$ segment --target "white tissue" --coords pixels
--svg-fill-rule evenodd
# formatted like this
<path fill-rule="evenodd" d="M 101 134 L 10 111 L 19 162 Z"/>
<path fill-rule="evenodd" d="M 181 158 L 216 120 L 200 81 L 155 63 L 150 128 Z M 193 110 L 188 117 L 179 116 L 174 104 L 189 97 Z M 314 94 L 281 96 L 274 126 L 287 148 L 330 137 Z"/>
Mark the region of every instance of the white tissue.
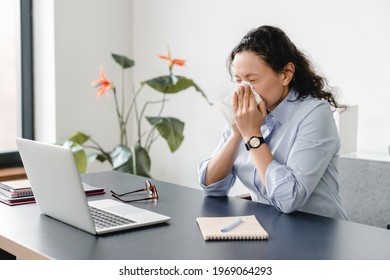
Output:
<path fill-rule="evenodd" d="M 256 102 L 257 102 L 258 105 L 262 100 L 261 96 L 255 91 L 254 87 L 250 82 L 244 81 L 242 82 L 238 85 L 238 87 L 247 85 L 250 86 L 251 89 L 253 94 L 254 94 Z"/>
<path fill-rule="evenodd" d="M 232 125 L 236 122 L 235 121 L 233 113 L 233 108 L 232 101 L 233 103 L 234 92 L 233 92 L 220 102 L 220 108 L 224 117 L 229 124 Z M 248 85 L 250 86 L 255 97 L 257 104 L 259 104 L 262 100 L 260 96 L 254 89 L 252 84 L 246 81 L 243 81 L 242 83 L 238 85 L 238 87 Z"/>

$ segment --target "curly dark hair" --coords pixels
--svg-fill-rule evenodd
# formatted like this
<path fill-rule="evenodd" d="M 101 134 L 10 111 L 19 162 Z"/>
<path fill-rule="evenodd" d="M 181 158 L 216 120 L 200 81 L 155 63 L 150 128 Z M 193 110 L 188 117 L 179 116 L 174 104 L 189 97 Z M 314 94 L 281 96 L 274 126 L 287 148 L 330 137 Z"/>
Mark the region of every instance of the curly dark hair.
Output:
<path fill-rule="evenodd" d="M 231 52 L 227 60 L 228 73 L 232 76 L 231 68 L 235 55 L 243 51 L 249 51 L 255 53 L 262 59 L 277 73 L 282 73 L 286 65 L 290 62 L 294 64 L 295 68 L 294 76 L 289 85 L 290 90 L 292 87 L 297 93 L 296 99 L 302 100 L 309 96 L 326 100 L 335 108 L 347 109 L 347 106 L 340 104 L 336 101 L 336 92 L 329 87 L 325 78 L 315 73 L 312 65 L 307 57 L 299 50 L 296 47 L 282 30 L 276 27 L 264 25 L 251 30 L 243 37 L 239 43 Z"/>

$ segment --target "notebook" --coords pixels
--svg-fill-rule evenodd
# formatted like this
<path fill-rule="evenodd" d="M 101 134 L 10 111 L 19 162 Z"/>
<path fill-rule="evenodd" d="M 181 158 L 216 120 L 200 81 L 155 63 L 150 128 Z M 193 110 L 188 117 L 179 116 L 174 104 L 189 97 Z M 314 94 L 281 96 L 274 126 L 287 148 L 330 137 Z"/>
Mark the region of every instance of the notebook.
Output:
<path fill-rule="evenodd" d="M 265 229 L 264 229 L 253 214 L 248 216 L 217 217 L 198 217 L 196 220 L 203 236 L 204 240 L 243 240 L 264 239 L 268 239 L 269 236 Z M 225 232 L 220 231 L 227 226 L 235 223 L 239 218 L 241 221 Z"/>
<path fill-rule="evenodd" d="M 0 202 L 10 206 L 20 205 L 24 204 L 35 203 L 35 200 L 33 195 L 29 196 L 17 197 L 12 198 L 0 192 Z"/>
<path fill-rule="evenodd" d="M 154 224 L 168 222 L 170 217 L 136 207 L 111 199 L 103 199 L 88 202 L 85 193 L 74 159 L 72 151 L 65 147 L 19 138 L 16 139 L 19 151 L 39 209 L 44 214 L 58 220 L 83 230 L 92 234 L 100 234 L 117 231 Z M 119 221 L 120 225 L 116 225 L 109 227 L 103 227 L 95 222 L 92 216 L 91 209 L 109 215 L 115 215 Z"/>
<path fill-rule="evenodd" d="M 29 183 L 27 179 L 24 179 L 20 180 L 13 180 L 0 182 L 0 193 L 2 193 L 7 196 L 13 198 L 19 197 L 32 196 L 33 194 Z"/>

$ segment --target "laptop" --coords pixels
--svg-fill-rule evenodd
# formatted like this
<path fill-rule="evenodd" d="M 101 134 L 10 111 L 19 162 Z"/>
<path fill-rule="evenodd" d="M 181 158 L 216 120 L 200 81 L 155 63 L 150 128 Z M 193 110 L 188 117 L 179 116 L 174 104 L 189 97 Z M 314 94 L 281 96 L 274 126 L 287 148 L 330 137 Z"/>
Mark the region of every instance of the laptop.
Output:
<path fill-rule="evenodd" d="M 111 199 L 104 199 L 93 201 L 87 201 L 83 186 L 72 152 L 69 148 L 64 147 L 21 138 L 17 138 L 16 140 L 20 155 L 37 204 L 40 211 L 44 214 L 65 223 L 95 235 L 124 230 L 149 225 L 168 222 L 170 217 L 163 215 Z M 104 215 L 115 216 L 116 225 L 101 225 L 100 218 L 93 218 L 96 212 Z M 113 219 L 108 223 L 113 223 Z"/>

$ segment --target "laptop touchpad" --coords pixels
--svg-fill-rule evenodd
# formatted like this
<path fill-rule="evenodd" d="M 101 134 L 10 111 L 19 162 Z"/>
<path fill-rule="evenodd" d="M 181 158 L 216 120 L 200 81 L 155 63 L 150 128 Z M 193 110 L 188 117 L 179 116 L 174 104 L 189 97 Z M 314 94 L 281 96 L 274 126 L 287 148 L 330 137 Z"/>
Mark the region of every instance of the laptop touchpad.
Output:
<path fill-rule="evenodd" d="M 104 207 L 105 210 L 118 214 L 123 215 L 135 214 L 136 213 L 144 212 L 145 210 L 139 208 L 133 207 L 129 205 L 120 205 L 118 206 Z"/>

